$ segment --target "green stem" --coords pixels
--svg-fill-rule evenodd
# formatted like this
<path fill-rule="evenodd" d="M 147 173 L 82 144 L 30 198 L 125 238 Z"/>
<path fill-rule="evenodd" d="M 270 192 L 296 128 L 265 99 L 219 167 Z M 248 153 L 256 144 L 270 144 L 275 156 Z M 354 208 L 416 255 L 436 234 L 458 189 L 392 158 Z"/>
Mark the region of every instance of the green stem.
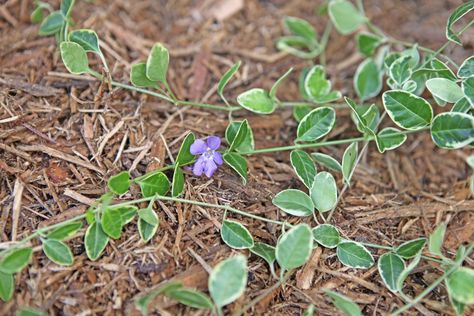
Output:
<path fill-rule="evenodd" d="M 435 281 L 429 286 L 421 293 L 407 304 L 393 312 L 390 316 L 395 316 L 401 314 L 420 302 L 420 301 L 432 291 L 447 278 L 462 265 L 463 261 L 467 258 L 474 249 L 474 242 L 472 242 L 467 249 L 461 260 L 452 265 L 442 276 Z"/>
<path fill-rule="evenodd" d="M 241 152 L 242 155 L 249 155 L 267 153 L 283 151 L 287 151 L 296 149 L 315 148 L 321 147 L 338 145 L 351 143 L 353 142 L 372 141 L 376 139 L 372 136 L 370 137 L 359 137 L 347 139 L 335 140 L 317 143 L 299 144 L 287 146 L 258 149 L 250 151 L 245 152 Z M 386 134 L 378 136 L 380 138 L 387 138 L 392 137 L 396 135 L 403 134 L 409 134 L 418 132 L 429 129 L 429 127 L 425 127 L 417 130 L 410 130 L 402 131 L 398 133 L 390 134 Z"/>
<path fill-rule="evenodd" d="M 174 103 L 177 105 L 187 105 L 205 108 L 217 110 L 219 110 L 231 112 L 239 110 L 243 109 L 239 106 L 227 107 L 215 105 L 204 103 L 195 102 L 191 101 L 182 101 L 178 100 Z"/>
<path fill-rule="evenodd" d="M 324 31 L 322 37 L 321 36 L 320 49 L 321 53 L 320 54 L 320 62 L 324 67 L 326 63 L 326 57 L 325 52 L 326 48 L 332 29 L 332 24 L 331 20 L 328 20 Z"/>
<path fill-rule="evenodd" d="M 279 102 L 278 105 L 280 107 L 296 107 L 300 106 L 319 107 L 326 106 L 335 109 L 344 109 L 348 108 L 347 104 L 345 103 L 335 103 L 321 104 L 317 104 L 312 102 L 300 101 L 286 101 L 282 102 Z"/>

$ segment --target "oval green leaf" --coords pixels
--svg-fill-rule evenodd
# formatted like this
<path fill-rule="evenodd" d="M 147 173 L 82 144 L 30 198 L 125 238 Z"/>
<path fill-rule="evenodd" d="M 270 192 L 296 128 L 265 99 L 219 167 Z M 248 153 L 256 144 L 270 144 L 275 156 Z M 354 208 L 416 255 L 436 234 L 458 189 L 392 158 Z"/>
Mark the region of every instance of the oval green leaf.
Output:
<path fill-rule="evenodd" d="M 151 225 L 157 226 L 159 223 L 159 219 L 155 211 L 150 207 L 146 207 L 148 208 L 141 209 L 137 212 L 140 219 L 144 220 L 147 223 Z"/>
<path fill-rule="evenodd" d="M 140 186 L 143 197 L 151 197 L 156 194 L 161 195 L 165 195 L 169 189 L 170 185 L 169 181 L 165 174 L 161 172 L 157 173 L 148 175 L 143 178 L 139 178 L 141 179 L 135 182 Z"/>
<path fill-rule="evenodd" d="M 347 147 L 343 155 L 342 162 L 342 170 L 344 181 L 348 184 L 350 184 L 351 179 L 356 166 L 357 159 L 358 153 L 358 144 L 356 141 Z"/>
<path fill-rule="evenodd" d="M 407 139 L 407 135 L 402 133 L 399 129 L 388 127 L 382 130 L 377 134 L 376 139 L 376 144 L 378 149 L 380 153 L 384 153 L 387 150 L 392 150 L 402 145 Z"/>
<path fill-rule="evenodd" d="M 462 89 L 453 81 L 443 78 L 433 78 L 426 81 L 426 86 L 432 95 L 446 102 L 451 103 L 456 103 L 460 99 L 464 97 Z"/>
<path fill-rule="evenodd" d="M 182 194 L 184 190 L 184 182 L 185 182 L 184 178 L 184 174 L 182 170 L 179 165 L 176 165 L 174 170 L 172 182 L 172 186 L 171 193 L 173 197 L 176 197 Z"/>
<path fill-rule="evenodd" d="M 212 271 L 209 277 L 208 283 L 208 287 L 210 294 L 216 305 L 219 308 L 228 304 L 234 301 L 242 295 L 245 289 L 247 282 L 248 273 L 247 272 L 247 259 L 242 255 L 237 255 L 221 261 Z"/>
<path fill-rule="evenodd" d="M 396 253 L 403 258 L 407 259 L 415 257 L 417 254 L 421 252 L 427 241 L 427 239 L 423 237 L 405 242 L 398 246 L 395 250 Z"/>
<path fill-rule="evenodd" d="M 311 44 L 314 44 L 317 40 L 317 34 L 314 28 L 310 23 L 305 20 L 295 17 L 287 16 L 283 18 L 283 22 L 287 30 L 292 34 L 303 38 Z"/>
<path fill-rule="evenodd" d="M 277 243 L 276 250 L 276 259 L 282 269 L 289 270 L 304 265 L 309 258 L 313 249 L 313 241 L 311 229 L 307 224 L 301 224 L 294 226 L 280 237 Z"/>
<path fill-rule="evenodd" d="M 170 291 L 165 291 L 165 295 L 185 305 L 196 308 L 205 309 L 210 309 L 214 306 L 209 297 L 203 293 L 193 289 L 181 288 L 177 288 L 179 289 L 174 289 Z"/>
<path fill-rule="evenodd" d="M 121 215 L 119 210 L 114 208 L 108 208 L 103 212 L 102 219 L 102 228 L 103 230 L 106 234 L 114 239 L 116 239 L 120 238 L 122 230 L 122 220 Z"/>
<path fill-rule="evenodd" d="M 286 213 L 296 216 L 310 216 L 314 211 L 314 207 L 313 203 L 311 199 L 307 194 L 302 191 L 294 189 L 288 189 L 280 192 L 273 198 L 272 203 Z"/>
<path fill-rule="evenodd" d="M 446 29 L 446 35 L 447 39 L 459 45 L 463 45 L 458 35 L 454 32 L 452 28 L 454 24 L 455 23 L 465 15 L 474 9 L 474 2 L 470 1 L 468 2 L 463 4 L 459 6 L 456 10 L 452 12 L 448 19 Z"/>
<path fill-rule="evenodd" d="M 358 268 L 367 269 L 371 267 L 374 263 L 374 259 L 370 252 L 362 245 L 356 242 L 346 240 L 339 243 L 337 247 L 337 257 L 341 263 L 352 268 Z"/>
<path fill-rule="evenodd" d="M 156 82 L 149 79 L 146 75 L 146 63 L 136 63 L 138 64 L 133 64 L 130 71 L 130 80 L 133 85 L 137 87 L 150 88 L 156 88 L 157 86 Z"/>
<path fill-rule="evenodd" d="M 329 3 L 328 8 L 329 17 L 338 31 L 342 34 L 345 35 L 352 33 L 354 31 L 364 23 L 366 22 L 367 18 L 359 12 L 356 8 L 350 1 L 344 0 L 334 0 Z"/>
<path fill-rule="evenodd" d="M 268 264 L 272 266 L 276 259 L 275 251 L 276 251 L 275 247 L 269 245 L 264 243 L 259 242 L 255 242 L 254 246 L 250 249 L 251 252 L 264 259 Z"/>
<path fill-rule="evenodd" d="M 58 11 L 56 11 L 52 13 L 47 17 L 43 21 L 40 26 L 39 31 L 39 35 L 45 36 L 54 34 L 60 31 L 65 21 L 64 16 Z"/>
<path fill-rule="evenodd" d="M 457 74 L 459 78 L 468 78 L 472 76 L 474 76 L 474 56 L 471 56 L 464 61 L 458 70 Z"/>
<path fill-rule="evenodd" d="M 79 30 L 75 30 L 69 33 L 68 37 L 69 41 L 74 42 L 82 46 L 86 52 L 93 52 L 98 54 L 102 54 L 99 45 L 99 39 L 95 31 L 87 29 L 81 29 Z"/>
<path fill-rule="evenodd" d="M 224 153 L 223 158 L 227 165 L 228 165 L 241 176 L 244 186 L 247 182 L 247 162 L 245 158 L 239 154 L 235 153 Z"/>
<path fill-rule="evenodd" d="M 233 144 L 236 137 L 241 129 L 242 124 L 246 124 L 243 122 L 247 122 L 247 128 L 243 138 L 237 142 L 240 144 L 236 144 L 232 147 L 235 151 L 242 152 L 252 151 L 255 147 L 254 142 L 253 132 L 251 128 L 248 124 L 247 120 L 243 121 L 233 121 L 226 127 L 225 137 L 228 143 L 229 144 Z"/>
<path fill-rule="evenodd" d="M 100 223 L 99 222 L 95 222 L 89 226 L 87 230 L 84 238 L 85 242 L 84 241 L 87 256 L 90 260 L 94 261 L 98 259 L 104 250 L 108 243 L 109 239 L 105 232 L 104 232 Z"/>
<path fill-rule="evenodd" d="M 293 167 L 297 175 L 303 183 L 307 188 L 311 188 L 317 171 L 314 163 L 309 154 L 304 151 L 300 150 L 293 150 L 290 155 L 290 160 Z"/>
<path fill-rule="evenodd" d="M 311 187 L 310 192 L 311 199 L 316 209 L 320 212 L 326 212 L 331 210 L 337 205 L 338 195 L 336 182 L 334 178 L 330 173 L 324 171 L 317 174 L 314 180 L 313 186 Z"/>
<path fill-rule="evenodd" d="M 14 291 L 14 282 L 13 275 L 9 273 L 5 273 L 1 271 L 0 272 L 0 299 L 4 301 L 4 302 L 8 301 L 12 298 Z"/>
<path fill-rule="evenodd" d="M 396 293 L 398 290 L 397 282 L 401 274 L 405 268 L 405 264 L 403 260 L 399 255 L 389 252 L 379 257 L 378 266 L 378 270 L 384 283 L 390 291 Z"/>
<path fill-rule="evenodd" d="M 69 223 L 55 229 L 48 233 L 47 236 L 48 239 L 63 240 L 70 237 L 75 235 L 82 227 L 82 223 L 80 221 L 76 221 L 76 222 Z"/>
<path fill-rule="evenodd" d="M 473 76 L 462 81 L 462 89 L 465 96 L 469 102 L 472 108 L 474 108 L 474 76 Z"/>
<path fill-rule="evenodd" d="M 123 194 L 127 192 L 130 186 L 130 175 L 128 171 L 123 171 L 111 177 L 108 181 L 108 188 L 114 193 L 119 195 Z"/>
<path fill-rule="evenodd" d="M 320 107 L 315 109 L 306 115 L 300 122 L 298 126 L 297 133 L 297 141 L 314 141 L 323 137 L 331 131 L 335 124 L 336 116 L 334 109 L 327 107 Z"/>
<path fill-rule="evenodd" d="M 258 88 L 254 88 L 243 93 L 238 96 L 237 99 L 238 104 L 244 108 L 252 112 L 260 114 L 268 114 L 272 113 L 275 109 L 277 105 L 272 99 L 267 91 L 263 89 Z"/>
<path fill-rule="evenodd" d="M 88 73 L 90 70 L 88 64 L 88 59 L 87 54 L 83 47 L 76 43 L 72 42 L 62 42 L 60 45 L 60 50 L 62 59 L 65 66 L 69 72 L 75 74 L 79 74 Z"/>
<path fill-rule="evenodd" d="M 469 305 L 474 304 L 474 270 L 466 267 L 461 267 L 449 276 L 446 283 L 448 291 L 451 297 L 457 301 L 464 304 Z"/>
<path fill-rule="evenodd" d="M 428 248 L 430 253 L 438 256 L 442 257 L 442 245 L 444 240 L 444 236 L 446 231 L 446 224 L 444 223 L 440 223 L 430 235 L 429 237 Z"/>
<path fill-rule="evenodd" d="M 311 155 L 316 162 L 331 170 L 339 172 L 342 172 L 342 167 L 340 163 L 337 160 L 330 156 L 322 153 L 312 153 Z"/>
<path fill-rule="evenodd" d="M 69 247 L 64 243 L 60 241 L 52 239 L 45 239 L 42 244 L 43 250 L 47 257 L 56 264 L 64 266 L 71 266 L 74 260 L 73 255 Z"/>
<path fill-rule="evenodd" d="M 391 90 L 384 93 L 382 97 L 384 106 L 388 114 L 397 126 L 409 130 L 416 130 L 429 125 L 433 117 L 433 111 L 430 104 L 426 100 L 411 93 L 399 90 Z"/>
<path fill-rule="evenodd" d="M 218 83 L 217 90 L 218 95 L 223 99 L 225 100 L 223 93 L 225 87 L 238 70 L 240 68 L 241 62 L 241 61 L 236 62 L 231 68 L 227 70 L 221 78 Z"/>
<path fill-rule="evenodd" d="M 332 225 L 328 224 L 321 224 L 316 227 L 312 229 L 313 239 L 321 245 L 327 248 L 335 248 L 339 243 L 341 239 L 338 231 L 337 228 Z"/>
<path fill-rule="evenodd" d="M 468 114 L 457 112 L 446 112 L 437 115 L 433 120 L 431 127 L 431 135 L 434 142 L 438 147 L 449 149 L 455 149 L 463 147 L 473 142 L 474 140 L 474 116 Z"/>
<path fill-rule="evenodd" d="M 141 238 L 144 242 L 147 242 L 151 240 L 156 233 L 159 226 L 159 222 L 155 225 L 149 223 L 144 220 L 145 219 L 140 218 L 137 223 L 138 227 L 139 234 Z"/>
<path fill-rule="evenodd" d="M 237 249 L 246 249 L 250 248 L 254 246 L 254 241 L 252 236 L 250 233 L 243 225 L 236 221 L 224 220 L 221 229 L 221 238 L 226 244 L 232 248 Z"/>
<path fill-rule="evenodd" d="M 33 251 L 29 246 L 25 248 L 14 249 L 5 253 L 0 260 L 0 271 L 8 274 L 12 274 L 20 271 L 29 264 L 31 260 Z"/>
<path fill-rule="evenodd" d="M 358 66 L 354 78 L 354 88 L 357 94 L 361 99 L 363 101 L 369 99 L 378 95 L 382 88 L 382 74 L 378 67 L 372 58 L 368 58 Z"/>
<path fill-rule="evenodd" d="M 194 133 L 190 132 L 191 133 L 187 134 L 182 143 L 176 159 L 176 164 L 181 166 L 189 163 L 193 161 L 195 157 L 191 154 L 190 149 L 191 145 L 195 142 L 195 137 Z"/>
<path fill-rule="evenodd" d="M 169 53 L 167 49 L 160 43 L 153 44 L 153 46 L 147 60 L 146 65 L 146 76 L 152 81 L 159 81 L 165 83 L 166 79 L 169 62 Z"/>

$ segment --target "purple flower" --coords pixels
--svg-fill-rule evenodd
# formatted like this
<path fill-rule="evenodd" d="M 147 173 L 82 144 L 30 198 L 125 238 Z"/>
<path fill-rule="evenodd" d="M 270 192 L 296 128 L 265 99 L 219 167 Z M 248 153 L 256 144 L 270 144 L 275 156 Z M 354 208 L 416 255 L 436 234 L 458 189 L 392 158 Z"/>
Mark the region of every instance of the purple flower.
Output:
<path fill-rule="evenodd" d="M 201 176 L 203 172 L 209 179 L 217 169 L 217 165 L 222 165 L 223 161 L 222 156 L 219 152 L 215 151 L 220 147 L 221 142 L 219 137 L 213 136 L 209 136 L 206 140 L 200 139 L 195 140 L 193 144 L 190 147 L 190 153 L 194 155 L 200 155 L 193 167 L 193 173 L 197 176 Z"/>

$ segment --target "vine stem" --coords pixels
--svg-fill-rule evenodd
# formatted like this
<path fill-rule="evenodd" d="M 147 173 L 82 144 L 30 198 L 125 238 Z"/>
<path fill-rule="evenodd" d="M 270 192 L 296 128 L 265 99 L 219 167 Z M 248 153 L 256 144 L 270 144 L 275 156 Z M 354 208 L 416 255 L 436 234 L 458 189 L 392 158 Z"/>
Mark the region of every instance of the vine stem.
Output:
<path fill-rule="evenodd" d="M 406 311 L 412 307 L 417 304 L 440 284 L 446 279 L 461 266 L 463 262 L 470 254 L 474 249 L 474 242 L 472 242 L 467 249 L 461 260 L 456 262 L 440 277 L 429 286 L 421 293 L 407 304 L 398 309 L 389 315 L 394 316 L 401 314 Z"/>
<path fill-rule="evenodd" d="M 359 137 L 346 139 L 325 141 L 326 142 L 303 144 L 299 144 L 287 146 L 278 147 L 274 147 L 252 150 L 253 151 L 242 152 L 239 154 L 246 155 L 250 155 L 266 153 L 294 150 L 295 149 L 299 149 L 316 148 L 321 147 L 338 145 L 352 143 L 352 142 L 371 141 L 375 140 L 375 137 L 371 136 L 372 137 Z M 402 131 L 398 133 L 381 135 L 380 138 L 386 138 L 401 134 L 410 134 L 422 131 L 429 129 L 429 127 L 425 127 L 417 130 L 410 130 Z"/>

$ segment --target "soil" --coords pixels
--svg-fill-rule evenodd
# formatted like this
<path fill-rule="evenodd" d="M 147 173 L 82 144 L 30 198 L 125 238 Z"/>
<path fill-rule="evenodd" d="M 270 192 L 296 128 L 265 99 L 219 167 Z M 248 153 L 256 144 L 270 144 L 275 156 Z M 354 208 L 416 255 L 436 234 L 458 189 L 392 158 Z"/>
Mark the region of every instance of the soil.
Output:
<path fill-rule="evenodd" d="M 223 135 L 228 121 L 226 113 L 185 107 L 179 108 L 155 98 L 115 88 L 111 94 L 106 86 L 82 76 L 70 76 L 62 64 L 54 37 L 38 37 L 38 25 L 32 25 L 28 19 L 34 5 L 29 0 L 7 0 L 0 4 L 0 244 L 24 237 L 35 228 L 80 214 L 96 198 L 105 192 L 107 178 L 122 170 L 130 170 L 134 177 L 160 167 L 176 155 L 181 141 L 189 130 L 200 136 Z M 115 81 L 127 82 L 130 65 L 145 58 L 154 42 L 164 42 L 171 52 L 169 80 L 179 98 L 221 105 L 216 93 L 216 83 L 227 68 L 238 60 L 242 60 L 243 68 L 225 91 L 230 100 L 251 87 L 268 87 L 291 66 L 296 69 L 279 94 L 280 100 L 298 100 L 297 73 L 310 62 L 279 53 L 275 47 L 275 40 L 284 33 L 280 20 L 287 15 L 306 18 L 322 33 L 327 18 L 314 14 L 320 1 L 247 0 L 241 10 L 219 22 L 212 13 L 218 6 L 231 0 L 77 1 L 72 14 L 76 28 L 92 28 L 98 33 Z M 11 315 L 21 306 L 38 307 L 52 315 L 135 315 L 133 297 L 167 280 L 176 279 L 191 287 L 207 290 L 207 268 L 236 252 L 224 245 L 218 234 L 223 211 L 181 204 L 160 203 L 161 229 L 148 245 L 140 241 L 135 225 L 127 225 L 121 238 L 110 243 L 102 257 L 95 262 L 87 260 L 82 242 L 83 232 L 69 242 L 76 257 L 72 267 L 60 267 L 48 260 L 37 246 L 32 264 L 15 276 L 16 289 L 11 302 L 0 302 L 0 315 Z M 468 150 L 449 151 L 436 149 L 428 133 L 412 134 L 404 145 L 395 151 L 380 155 L 372 144 L 357 168 L 352 183 L 334 214 L 333 221 L 345 236 L 360 241 L 391 245 L 422 236 L 428 236 L 441 220 L 449 223 L 444 252 L 451 257 L 459 245 L 474 240 L 474 202 L 469 196 L 468 178 L 471 172 L 464 160 L 469 154 Z M 246 294 L 226 308 L 226 315 L 239 310 L 264 292 L 268 294 L 247 311 L 246 315 L 298 315 L 310 304 L 315 304 L 317 315 L 333 315 L 338 313 L 320 289 L 334 289 L 350 297 L 362 307 L 364 315 L 385 314 L 403 305 L 403 301 L 384 287 L 376 268 L 357 270 L 344 267 L 337 261 L 333 250 L 318 248 L 304 268 L 293 274 L 285 285 L 268 292 L 275 283 L 265 263 L 248 252 L 250 273 Z M 226 203 L 254 214 L 295 223 L 302 220 L 282 214 L 270 201 L 274 194 L 286 188 L 303 188 L 291 169 L 288 151 L 249 157 L 249 183 L 244 187 L 237 174 L 222 166 L 211 180 L 187 175 L 185 197 L 213 203 Z M 437 50 L 445 41 L 444 29 L 448 15 L 461 1 L 372 1 L 364 1 L 367 15 L 389 35 Z M 352 76 L 362 57 L 357 55 L 353 37 L 343 37 L 333 32 L 327 52 L 328 71 L 334 86 L 345 95 L 353 96 Z M 290 109 L 280 109 L 270 116 L 259 116 L 240 110 L 235 117 L 248 117 L 254 131 L 257 148 L 290 145 L 297 128 Z M 444 286 L 440 286 L 406 315 L 453 315 Z M 406 294 L 414 297 L 441 274 L 440 266 L 424 261 L 407 280 Z M 279 227 L 232 215 L 247 226 L 256 239 L 274 245 L 280 232 Z M 206 311 L 197 311 L 160 297 L 151 304 L 150 313 L 166 315 L 207 315 Z M 337 111 L 338 125 L 328 137 L 334 139 L 358 136 L 347 109 Z M 450 53 L 458 63 L 473 53 L 474 33 L 471 29 L 463 38 L 464 47 L 453 47 Z M 344 146 L 323 148 L 319 151 L 341 158 Z M 134 186 L 126 198 L 139 197 L 139 191 Z M 93 67 L 99 69 L 99 60 L 93 59 Z M 59 7 L 59 1 L 52 1 L 54 7 Z M 472 257 L 466 264 L 473 266 Z"/>

